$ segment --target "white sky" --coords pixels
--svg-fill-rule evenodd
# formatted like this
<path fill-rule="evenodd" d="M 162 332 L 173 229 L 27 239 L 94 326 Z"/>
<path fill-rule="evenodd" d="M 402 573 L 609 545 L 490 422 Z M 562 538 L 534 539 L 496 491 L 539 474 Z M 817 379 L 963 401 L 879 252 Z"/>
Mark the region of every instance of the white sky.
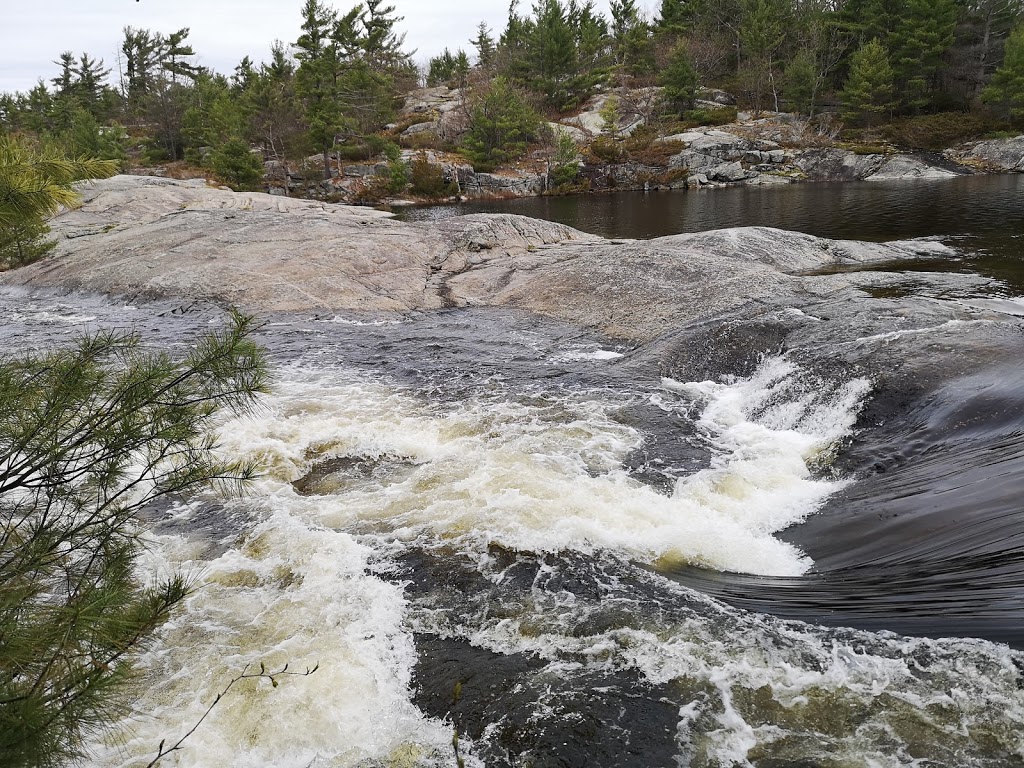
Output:
<path fill-rule="evenodd" d="M 60 69 L 52 63 L 66 49 L 104 59 L 107 66 L 112 67 L 111 84 L 117 83 L 117 52 L 125 25 L 167 34 L 185 26 L 191 29 L 189 41 L 197 53 L 199 63 L 227 75 L 246 54 L 257 62 L 269 59 L 270 44 L 277 38 L 289 44 L 299 37 L 301 0 L 67 0 L 0 0 L 0 91 L 27 91 L 41 77 L 48 82 Z M 398 27 L 406 32 L 406 49 L 418 49 L 413 59 L 420 64 L 447 46 L 453 50 L 462 47 L 471 54 L 475 51 L 469 43 L 480 20 L 489 24 L 496 38 L 504 28 L 508 10 L 508 0 L 389 0 L 404 19 Z M 333 0 L 334 7 L 343 12 L 354 6 L 356 0 Z M 596 0 L 596 8 L 607 15 L 608 0 Z M 520 0 L 520 14 L 529 10 L 532 0 Z M 654 0 L 639 5 L 655 6 Z"/>

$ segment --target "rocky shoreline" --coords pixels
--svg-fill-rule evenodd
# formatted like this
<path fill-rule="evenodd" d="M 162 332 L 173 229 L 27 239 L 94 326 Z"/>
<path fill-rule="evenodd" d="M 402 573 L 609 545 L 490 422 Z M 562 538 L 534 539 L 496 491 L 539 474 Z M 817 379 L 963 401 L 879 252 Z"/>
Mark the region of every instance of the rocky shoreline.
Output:
<path fill-rule="evenodd" d="M 739 112 L 736 123 L 699 127 L 654 139 L 642 158 L 599 161 L 587 148 L 595 139 L 628 137 L 644 124 L 643 118 L 628 112 L 615 127 L 604 123 L 601 114 L 609 94 L 595 96 L 577 116 L 547 125 L 552 134 L 565 133 L 577 146 L 577 183 L 558 189 L 553 177 L 552 152 L 539 149 L 514 167 L 479 173 L 459 155 L 443 151 L 440 146 L 455 139 L 465 127 L 465 108 L 459 90 L 440 87 L 413 92 L 406 100 L 400 123 L 393 126 L 403 147 L 398 163 L 427 162 L 454 192 L 442 201 L 512 198 L 587 192 L 669 189 L 692 189 L 821 181 L 943 179 L 979 173 L 1024 172 L 1024 136 L 968 142 L 941 152 L 905 152 L 892 147 L 846 145 L 811 129 L 807 121 L 789 113 L 767 113 L 759 117 Z M 303 169 L 276 162 L 267 162 L 265 182 L 269 193 L 347 203 L 381 202 L 398 204 L 422 201 L 369 194 L 376 179 L 385 179 L 391 170 L 388 161 L 338 162 L 329 179 L 322 179 L 322 158 L 311 157 Z M 713 110 L 731 101 L 729 94 L 710 90 L 699 104 Z M 644 100 L 635 94 L 629 95 L 630 103 Z"/>

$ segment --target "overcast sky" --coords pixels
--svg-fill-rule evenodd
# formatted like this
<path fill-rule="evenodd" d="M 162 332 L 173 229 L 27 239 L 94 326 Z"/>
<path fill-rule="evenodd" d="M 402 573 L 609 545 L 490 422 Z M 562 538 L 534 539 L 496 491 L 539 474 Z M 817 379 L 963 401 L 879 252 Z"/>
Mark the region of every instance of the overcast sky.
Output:
<path fill-rule="evenodd" d="M 271 43 L 277 38 L 289 44 L 298 38 L 302 0 L 81 0 L 0 0 L 4 6 L 0 23 L 0 91 L 26 91 L 41 77 L 47 81 L 59 72 L 54 62 L 62 51 L 86 52 L 114 69 L 111 84 L 117 80 L 117 54 L 125 25 L 167 34 L 185 26 L 191 29 L 189 40 L 197 52 L 199 63 L 228 75 L 246 54 L 258 62 L 268 58 Z M 468 42 L 480 21 L 486 21 L 496 36 L 504 29 L 508 8 L 508 0 L 390 0 L 404 20 L 399 26 L 406 34 L 406 49 L 417 48 L 414 59 L 418 64 L 447 47 L 474 52 Z M 343 12 L 352 7 L 356 0 L 335 0 L 332 5 Z M 597 9 L 607 14 L 608 0 L 596 0 Z M 520 9 L 529 9 L 532 0 L 521 0 Z M 650 8 L 654 1 L 639 4 Z"/>

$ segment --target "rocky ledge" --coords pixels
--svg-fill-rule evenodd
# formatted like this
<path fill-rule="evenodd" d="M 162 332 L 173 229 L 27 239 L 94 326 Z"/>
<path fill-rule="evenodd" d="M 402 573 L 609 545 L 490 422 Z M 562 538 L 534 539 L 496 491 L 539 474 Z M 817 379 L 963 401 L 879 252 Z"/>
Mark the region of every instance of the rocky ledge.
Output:
<path fill-rule="evenodd" d="M 211 299 L 255 310 L 401 312 L 463 306 L 508 306 L 543 313 L 627 339 L 644 342 L 690 319 L 713 316 L 746 303 L 832 291 L 836 280 L 846 284 L 851 278 L 811 274 L 872 261 L 936 255 L 944 249 L 935 243 L 872 244 L 824 240 L 796 233 L 758 228 L 673 236 L 647 241 L 608 241 L 558 224 L 511 215 L 467 216 L 436 223 L 403 223 L 375 210 L 210 188 L 200 181 L 182 182 L 145 177 L 121 176 L 83 186 L 83 205 L 58 216 L 51 224 L 59 243 L 52 257 L 2 276 L 2 283 L 137 296 L 166 296 Z M 872 283 L 871 273 L 861 273 L 860 282 Z"/>

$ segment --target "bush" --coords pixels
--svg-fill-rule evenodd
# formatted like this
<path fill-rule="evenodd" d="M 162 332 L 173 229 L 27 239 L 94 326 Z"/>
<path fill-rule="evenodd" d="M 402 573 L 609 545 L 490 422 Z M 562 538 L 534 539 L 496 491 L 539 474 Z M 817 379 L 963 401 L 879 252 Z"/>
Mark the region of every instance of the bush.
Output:
<path fill-rule="evenodd" d="M 210 168 L 216 175 L 228 183 L 235 191 L 252 190 L 258 188 L 264 176 L 264 165 L 261 155 L 252 152 L 247 144 L 239 139 L 232 139 L 211 152 L 207 160 Z"/>
<path fill-rule="evenodd" d="M 634 131 L 623 143 L 623 147 L 626 157 L 631 161 L 645 165 L 656 166 L 666 165 L 670 158 L 680 153 L 685 147 L 684 142 L 673 140 L 659 141 L 656 130 L 647 126 L 643 126 Z"/>
<path fill-rule="evenodd" d="M 410 183 L 412 193 L 418 196 L 432 198 L 450 197 L 457 193 L 457 188 L 455 184 L 445 181 L 443 171 L 439 165 L 430 163 L 425 152 L 420 152 L 413 160 L 410 165 Z"/>
<path fill-rule="evenodd" d="M 900 147 L 913 150 L 940 151 L 982 136 L 992 127 L 984 118 L 973 114 L 947 112 L 901 119 L 880 127 L 877 132 L 885 139 Z"/>
<path fill-rule="evenodd" d="M 555 188 L 563 187 L 574 184 L 579 177 L 581 171 L 577 163 L 565 163 L 567 164 L 557 165 L 552 168 L 550 176 L 551 185 Z"/>
<path fill-rule="evenodd" d="M 724 106 L 720 107 L 710 107 L 688 110 L 682 113 L 681 128 L 686 129 L 697 127 L 725 125 L 735 123 L 738 118 L 738 109 L 733 106 Z"/>
<path fill-rule="evenodd" d="M 614 164 L 619 162 L 623 159 L 624 151 L 620 143 L 614 139 L 608 136 L 598 136 L 593 139 L 588 148 L 588 152 L 591 158 L 597 163 Z"/>

